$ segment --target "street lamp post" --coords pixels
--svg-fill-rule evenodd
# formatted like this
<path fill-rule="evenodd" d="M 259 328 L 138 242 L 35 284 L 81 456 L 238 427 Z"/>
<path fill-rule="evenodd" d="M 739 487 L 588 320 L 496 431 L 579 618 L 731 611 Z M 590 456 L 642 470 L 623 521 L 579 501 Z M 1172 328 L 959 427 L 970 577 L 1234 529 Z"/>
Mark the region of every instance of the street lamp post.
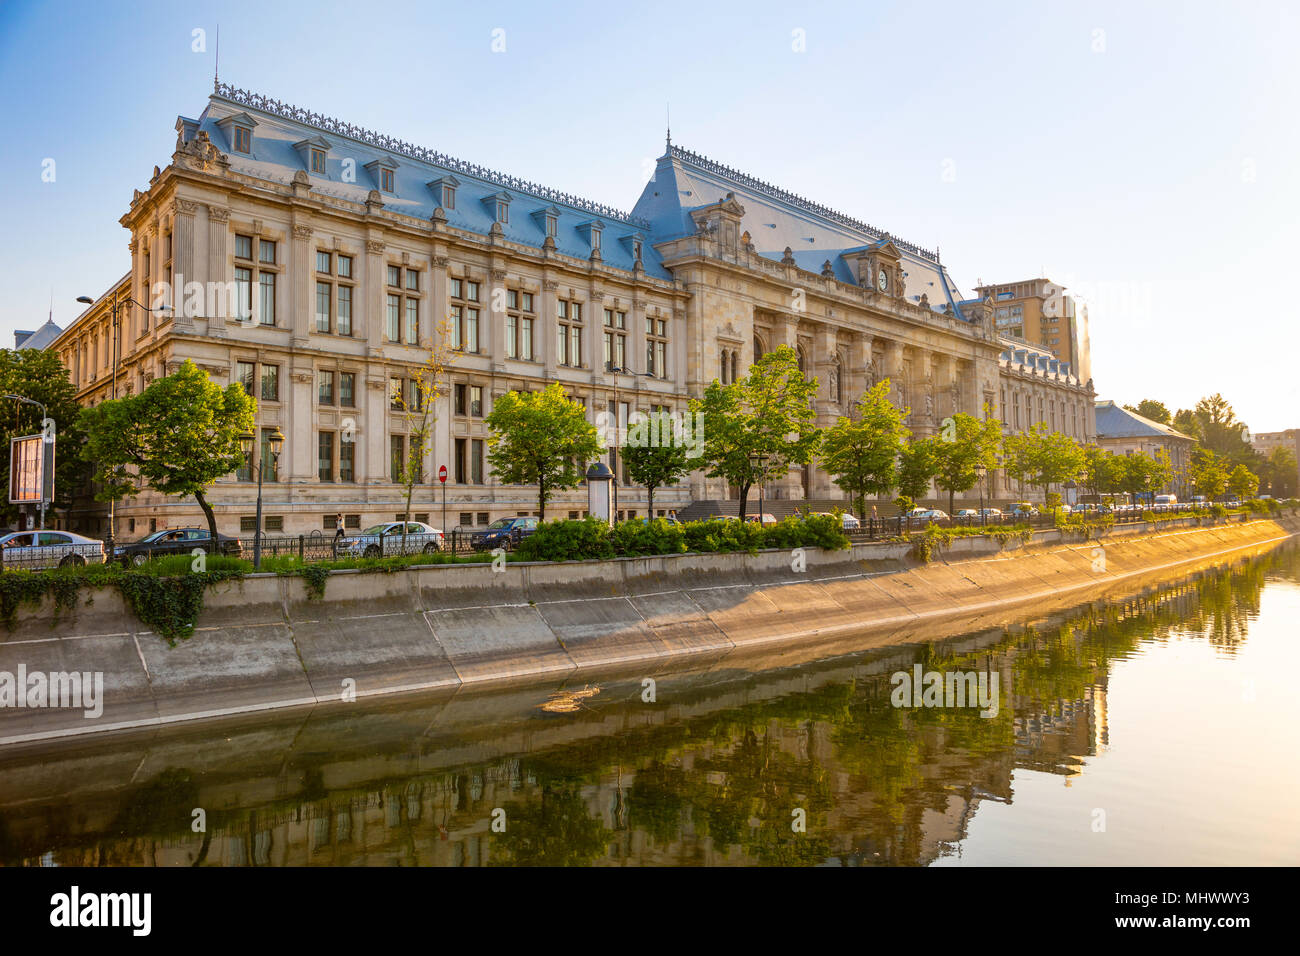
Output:
<path fill-rule="evenodd" d="M 613 373 L 614 415 L 615 445 L 615 466 L 612 480 L 613 496 L 613 509 L 611 517 L 611 523 L 617 523 L 618 517 L 618 489 L 620 484 L 618 474 L 621 469 L 621 452 L 618 440 L 621 436 L 621 426 L 618 397 L 618 377 L 620 373 L 627 374 L 635 374 L 632 370 L 607 363 L 607 370 Z"/>
<path fill-rule="evenodd" d="M 986 524 L 986 518 L 984 502 L 984 483 L 987 473 L 987 466 L 982 463 L 978 463 L 975 468 L 975 472 L 980 495 L 980 515 L 982 527 Z"/>
<path fill-rule="evenodd" d="M 46 484 L 46 477 L 44 473 L 45 458 L 44 449 L 44 444 L 51 439 L 45 437 L 49 434 L 46 423 L 50 421 L 45 405 L 39 401 L 15 394 L 7 394 L 3 397 L 25 404 L 29 404 L 41 409 L 42 419 L 41 425 L 42 435 L 42 464 L 41 487 L 41 498 L 39 506 L 39 530 L 44 530 L 44 525 L 46 506 L 45 490 Z"/>
<path fill-rule="evenodd" d="M 260 568 L 261 550 L 261 540 L 263 517 L 263 497 L 262 492 L 263 484 L 264 464 L 259 453 L 257 464 L 257 490 L 253 565 L 255 570 Z M 278 465 L 278 459 L 285 439 L 278 426 L 269 438 L 269 442 L 273 465 Z M 251 457 L 256 437 L 253 433 L 244 433 L 239 439 L 242 449 L 246 455 Z"/>
<path fill-rule="evenodd" d="M 152 310 L 128 295 L 119 300 L 116 296 L 110 301 L 113 350 L 113 365 L 111 385 L 111 399 L 117 399 L 116 395 L 120 347 L 119 305 L 132 304 L 150 313 L 166 313 L 174 311 L 167 305 Z M 109 531 L 106 545 L 107 553 L 112 556 L 115 534 L 115 500 L 110 500 Z M 88 296 L 78 296 L 76 302 L 93 306 L 94 300 Z"/>

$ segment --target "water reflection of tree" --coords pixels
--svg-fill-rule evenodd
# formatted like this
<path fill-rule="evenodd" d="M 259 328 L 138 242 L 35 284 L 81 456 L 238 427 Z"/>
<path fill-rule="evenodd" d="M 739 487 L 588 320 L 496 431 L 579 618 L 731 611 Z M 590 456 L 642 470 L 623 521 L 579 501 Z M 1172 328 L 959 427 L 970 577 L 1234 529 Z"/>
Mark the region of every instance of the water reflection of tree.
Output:
<path fill-rule="evenodd" d="M 574 782 L 544 782 L 536 802 L 510 802 L 505 807 L 505 832 L 494 835 L 490 866 L 588 866 L 604 854 L 612 833 L 591 814 Z"/>

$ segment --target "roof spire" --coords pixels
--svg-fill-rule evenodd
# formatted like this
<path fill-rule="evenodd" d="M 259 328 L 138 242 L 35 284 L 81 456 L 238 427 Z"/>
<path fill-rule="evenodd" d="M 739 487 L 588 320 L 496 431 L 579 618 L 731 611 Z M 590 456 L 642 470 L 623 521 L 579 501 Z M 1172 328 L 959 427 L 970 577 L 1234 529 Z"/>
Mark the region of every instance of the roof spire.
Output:
<path fill-rule="evenodd" d="M 214 93 L 219 92 L 219 22 L 216 28 L 216 47 L 214 65 Z"/>
<path fill-rule="evenodd" d="M 666 149 L 671 150 L 671 127 L 670 106 L 670 102 L 666 104 Z"/>

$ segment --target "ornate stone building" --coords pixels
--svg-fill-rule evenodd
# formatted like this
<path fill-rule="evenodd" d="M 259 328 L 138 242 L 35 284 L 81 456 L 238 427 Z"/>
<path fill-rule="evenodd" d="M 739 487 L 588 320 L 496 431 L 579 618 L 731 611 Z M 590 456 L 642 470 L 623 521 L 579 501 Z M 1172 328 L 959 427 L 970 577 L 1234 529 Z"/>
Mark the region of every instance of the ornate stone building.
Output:
<path fill-rule="evenodd" d="M 390 519 L 404 510 L 391 463 L 405 452 L 409 429 L 391 396 L 409 388 L 445 320 L 458 353 L 412 516 L 442 524 L 438 466 L 448 465 L 447 526 L 472 525 L 537 510 L 534 489 L 497 484 L 487 464 L 485 417 L 498 395 L 559 382 L 595 415 L 684 410 L 711 380 L 740 378 L 761 351 L 789 344 L 819 382 L 818 421 L 825 426 L 849 411 L 866 386 L 887 375 L 915 433 L 930 434 L 953 412 L 1001 411 L 1001 382 L 1022 374 L 1007 363 L 989 302 L 964 298 L 934 252 L 669 144 L 631 215 L 255 94 L 220 84 L 198 118 L 178 117 L 176 150 L 120 220 L 130 234 L 131 270 L 53 342 L 85 403 L 139 389 L 191 358 L 220 384 L 240 382 L 257 398 L 259 434 L 281 429 L 287 439 L 279 463 L 265 465 L 267 530 L 298 534 L 326 528 L 341 511 L 351 526 Z M 119 537 L 200 520 L 195 503 L 145 494 L 118 506 Z M 247 469 L 220 482 L 210 495 L 224 531 L 251 530 L 256 485 Z M 1064 418 L 1092 407 L 1091 388 L 1058 366 L 1034 383 L 1058 402 Z M 816 464 L 767 489 L 775 497 L 841 497 Z M 677 509 L 693 499 L 726 497 L 726 488 L 696 472 L 688 483 L 656 493 L 656 512 Z M 67 516 L 73 527 L 106 531 L 103 509 L 87 503 Z M 585 490 L 559 494 L 547 514 L 576 515 L 585 511 Z M 644 489 L 622 488 L 619 510 L 645 514 Z M 123 304 L 114 330 L 111 303 L 128 297 L 173 308 L 165 314 Z"/>

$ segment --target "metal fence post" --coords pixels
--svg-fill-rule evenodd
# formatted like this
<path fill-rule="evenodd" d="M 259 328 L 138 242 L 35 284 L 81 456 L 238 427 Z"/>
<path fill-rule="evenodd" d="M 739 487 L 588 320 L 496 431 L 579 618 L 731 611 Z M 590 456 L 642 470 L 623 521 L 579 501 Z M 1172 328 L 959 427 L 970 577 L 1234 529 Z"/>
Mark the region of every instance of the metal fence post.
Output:
<path fill-rule="evenodd" d="M 304 561 L 305 545 L 305 537 L 301 533 L 298 537 L 298 558 L 300 563 Z"/>

